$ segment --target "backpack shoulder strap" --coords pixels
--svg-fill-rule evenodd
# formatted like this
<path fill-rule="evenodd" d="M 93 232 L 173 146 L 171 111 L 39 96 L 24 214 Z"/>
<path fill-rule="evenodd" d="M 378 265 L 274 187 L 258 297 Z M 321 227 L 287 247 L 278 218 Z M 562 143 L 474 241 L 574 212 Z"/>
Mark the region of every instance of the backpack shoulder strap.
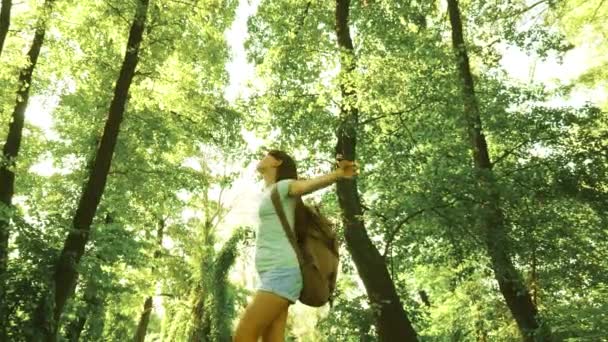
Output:
<path fill-rule="evenodd" d="M 279 195 L 276 182 L 271 192 L 271 197 L 273 204 L 281 222 L 283 228 L 297 256 L 300 265 L 303 265 L 303 257 L 300 248 L 299 248 L 293 231 L 290 229 L 289 224 L 282 206 L 279 199 Z"/>

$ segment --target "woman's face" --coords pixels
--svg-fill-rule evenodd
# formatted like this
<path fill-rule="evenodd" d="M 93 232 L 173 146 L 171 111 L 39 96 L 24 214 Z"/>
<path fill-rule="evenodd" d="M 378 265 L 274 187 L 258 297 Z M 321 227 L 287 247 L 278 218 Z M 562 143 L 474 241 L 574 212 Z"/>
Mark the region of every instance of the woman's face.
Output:
<path fill-rule="evenodd" d="M 275 167 L 275 168 L 279 166 L 281 162 L 281 161 L 277 159 L 273 156 L 272 155 L 267 153 L 264 156 L 258 163 L 256 167 L 256 168 L 258 172 L 264 172 L 270 168 Z"/>

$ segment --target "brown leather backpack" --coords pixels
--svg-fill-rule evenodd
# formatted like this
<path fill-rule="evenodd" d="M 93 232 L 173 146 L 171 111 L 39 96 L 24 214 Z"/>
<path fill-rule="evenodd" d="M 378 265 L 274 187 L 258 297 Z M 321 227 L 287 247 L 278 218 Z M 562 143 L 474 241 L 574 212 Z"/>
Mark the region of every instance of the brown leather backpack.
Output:
<path fill-rule="evenodd" d="M 298 241 L 294 233 L 290 228 L 283 208 L 280 204 L 276 183 L 271 193 L 271 198 L 288 239 L 296 252 L 303 278 L 303 288 L 298 299 L 304 304 L 315 307 L 319 307 L 332 302 L 337 276 L 339 261 L 339 245 L 333 225 L 327 218 L 320 213 L 318 206 L 313 207 L 304 205 L 307 214 L 306 227 L 299 227 L 302 235 Z"/>

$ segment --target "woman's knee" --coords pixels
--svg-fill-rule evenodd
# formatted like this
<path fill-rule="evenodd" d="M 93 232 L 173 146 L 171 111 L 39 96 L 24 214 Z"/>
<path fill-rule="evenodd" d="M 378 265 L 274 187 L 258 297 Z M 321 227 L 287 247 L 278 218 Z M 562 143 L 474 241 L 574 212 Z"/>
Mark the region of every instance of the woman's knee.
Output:
<path fill-rule="evenodd" d="M 270 324 L 263 333 L 262 338 L 262 342 L 267 342 L 284 341 L 285 328 L 287 319 L 288 312 L 288 308 L 285 308 Z"/>

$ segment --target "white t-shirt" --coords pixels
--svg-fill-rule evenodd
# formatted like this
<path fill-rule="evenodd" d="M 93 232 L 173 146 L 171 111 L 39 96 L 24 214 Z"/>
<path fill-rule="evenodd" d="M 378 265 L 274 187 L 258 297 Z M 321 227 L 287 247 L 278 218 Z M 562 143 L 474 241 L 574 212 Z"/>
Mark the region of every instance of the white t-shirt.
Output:
<path fill-rule="evenodd" d="M 271 192 L 275 184 L 274 184 L 266 188 L 259 204 L 258 211 L 259 223 L 256 232 L 255 265 L 257 272 L 260 273 L 272 269 L 286 267 L 299 267 L 297 256 L 285 233 L 271 199 Z M 288 195 L 288 185 L 295 179 L 284 179 L 275 183 L 278 188 L 280 202 L 282 205 L 290 227 L 294 232 L 296 198 Z"/>

